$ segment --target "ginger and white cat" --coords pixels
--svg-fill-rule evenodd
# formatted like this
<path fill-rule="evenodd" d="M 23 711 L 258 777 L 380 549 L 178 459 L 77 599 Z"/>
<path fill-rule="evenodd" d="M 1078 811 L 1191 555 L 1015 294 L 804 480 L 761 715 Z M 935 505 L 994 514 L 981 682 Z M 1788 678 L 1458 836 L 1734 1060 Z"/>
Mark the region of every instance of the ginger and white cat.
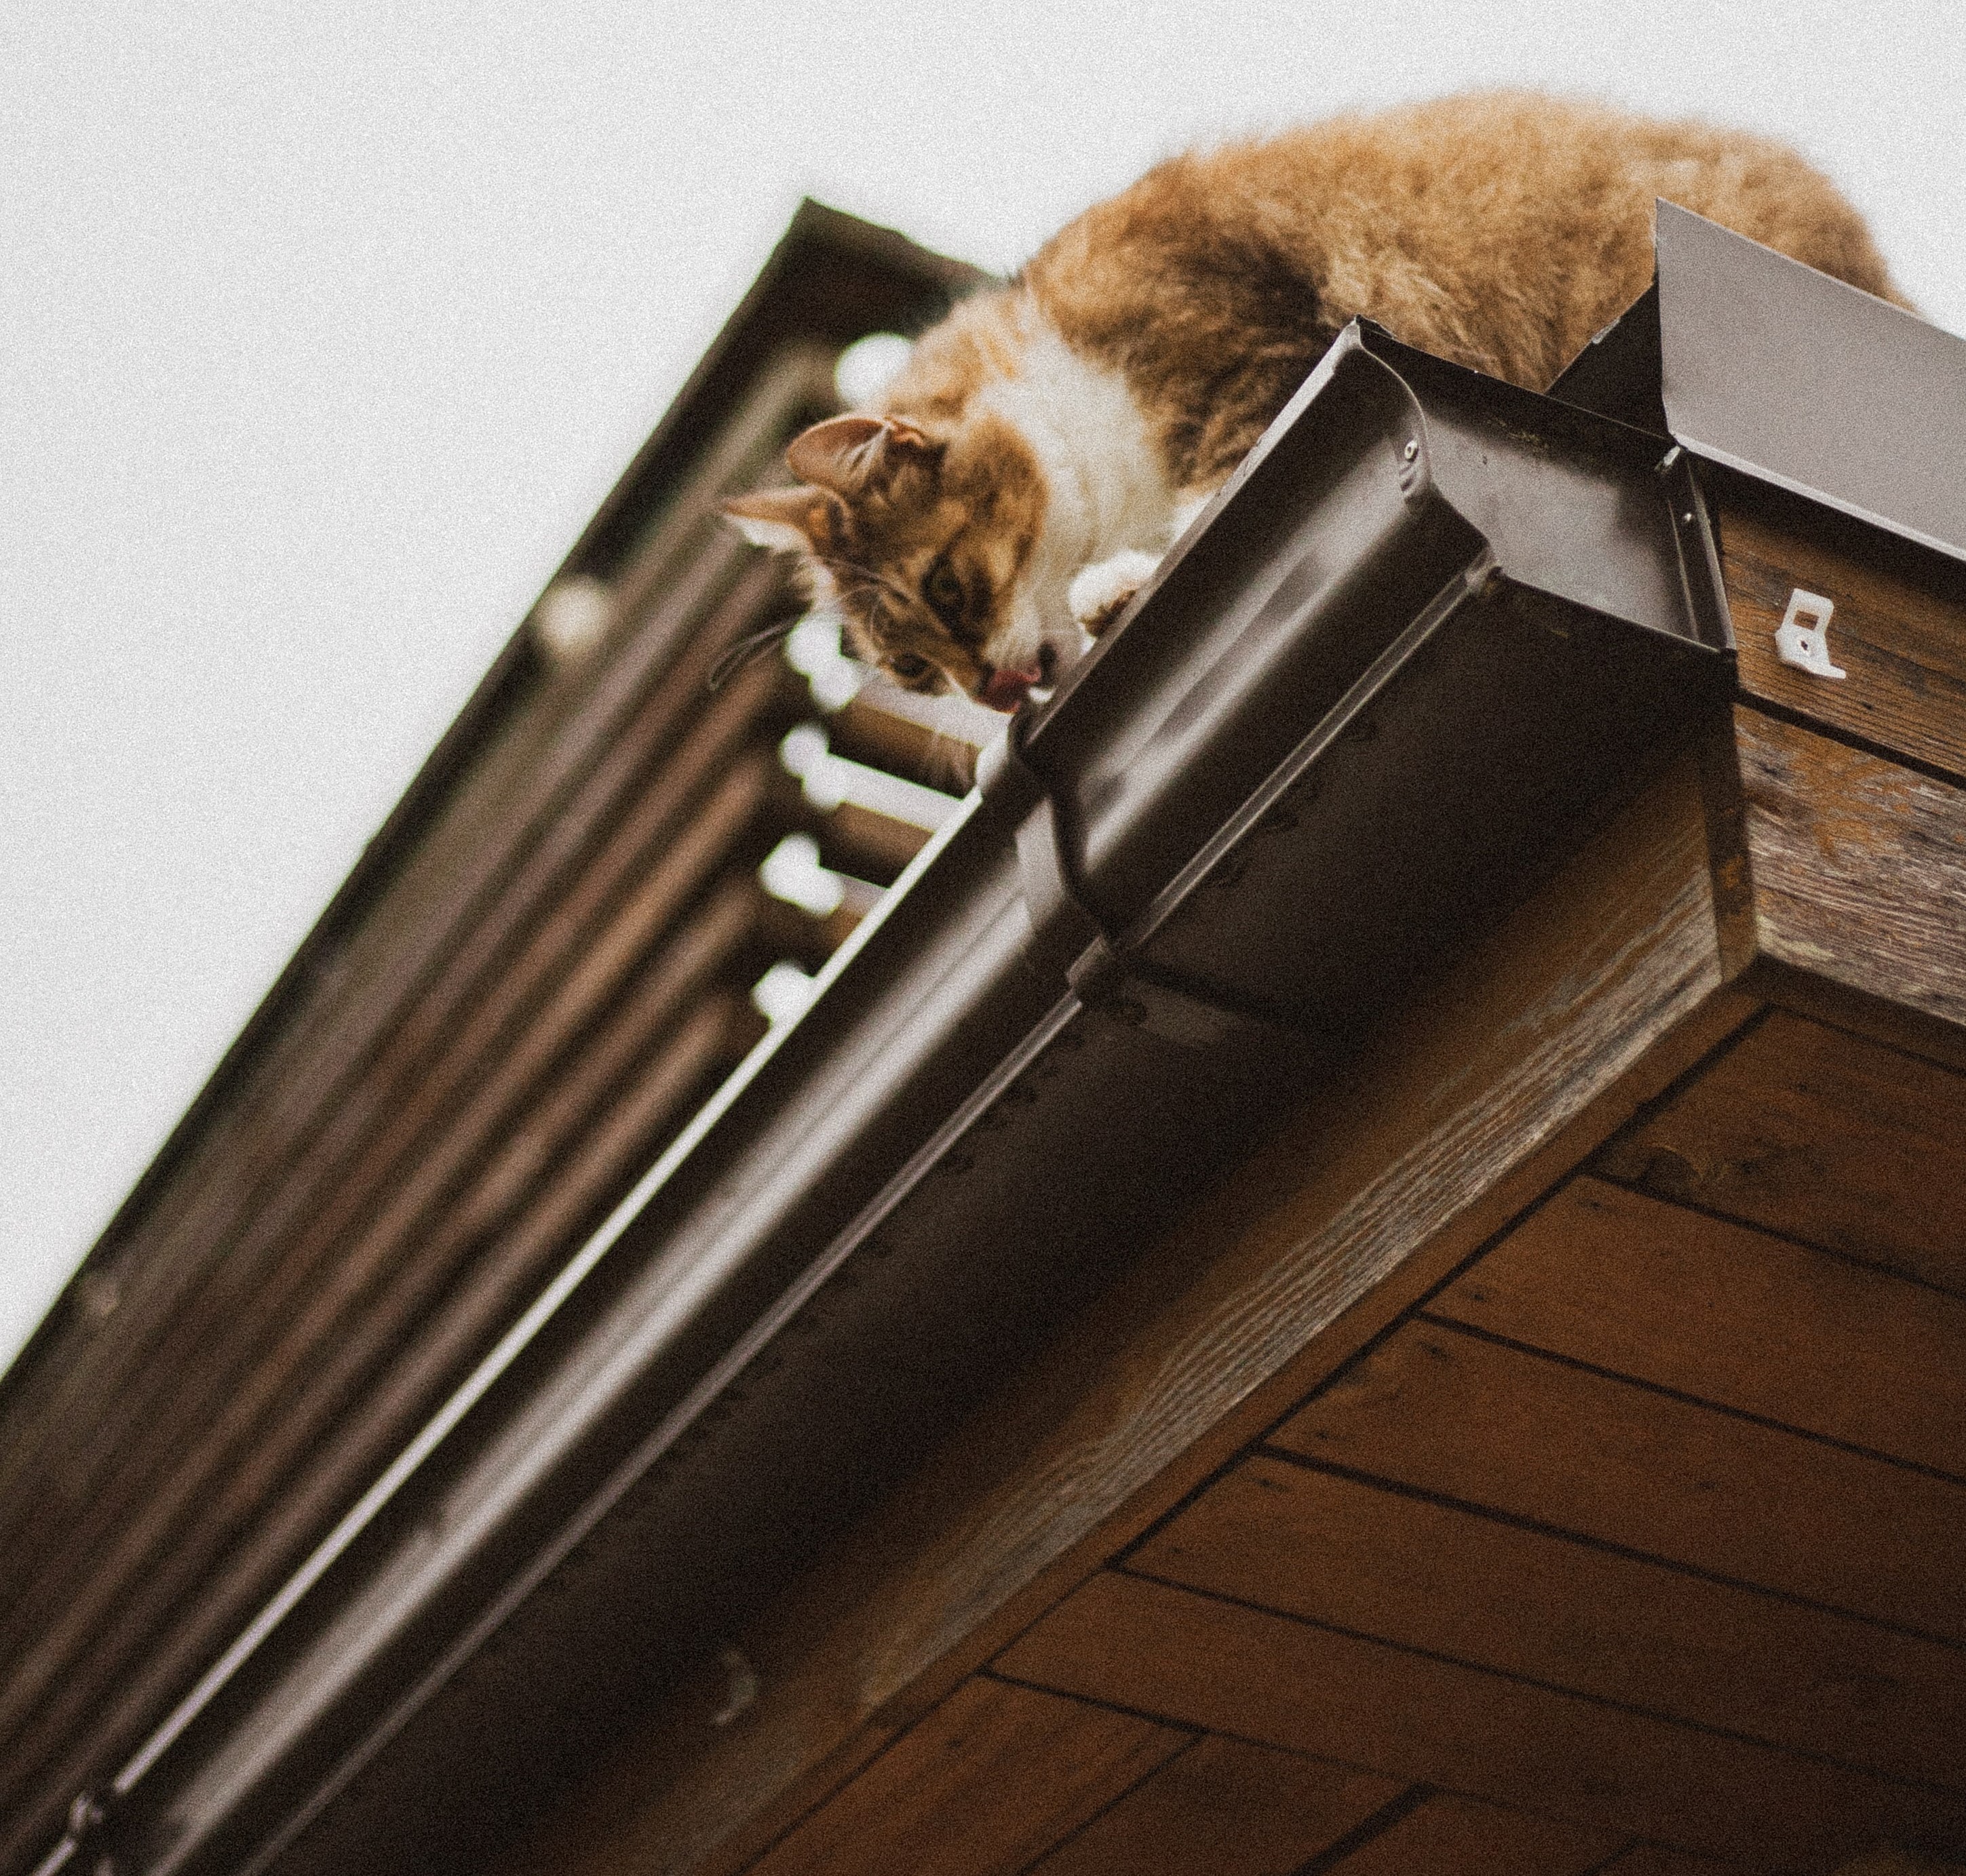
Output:
<path fill-rule="evenodd" d="M 738 497 L 727 510 L 753 541 L 802 553 L 817 597 L 841 609 L 860 652 L 916 690 L 957 690 L 1005 711 L 1058 676 L 1120 611 L 1353 316 L 1369 316 L 1413 346 L 1539 390 L 1650 282 L 1653 200 L 1661 196 L 1878 295 L 1897 298 L 1862 220 L 1825 179 L 1781 143 L 1691 123 L 1663 123 L 1529 93 L 1495 93 L 1337 119 L 1276 137 L 1175 158 L 1068 225 L 1006 287 L 969 298 L 923 338 L 875 410 L 828 419 L 796 439 L 786 456 L 800 485 Z"/>

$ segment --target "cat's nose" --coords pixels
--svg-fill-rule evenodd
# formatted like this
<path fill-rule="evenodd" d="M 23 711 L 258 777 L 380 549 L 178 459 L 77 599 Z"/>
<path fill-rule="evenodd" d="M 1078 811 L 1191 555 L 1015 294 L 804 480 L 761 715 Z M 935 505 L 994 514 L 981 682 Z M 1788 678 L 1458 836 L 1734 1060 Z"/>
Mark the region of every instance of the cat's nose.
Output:
<path fill-rule="evenodd" d="M 1029 668 L 994 670 L 985 667 L 985 676 L 976 693 L 978 700 L 988 707 L 1007 713 L 1015 710 L 1033 687 L 1040 683 L 1043 672 L 1035 664 Z"/>

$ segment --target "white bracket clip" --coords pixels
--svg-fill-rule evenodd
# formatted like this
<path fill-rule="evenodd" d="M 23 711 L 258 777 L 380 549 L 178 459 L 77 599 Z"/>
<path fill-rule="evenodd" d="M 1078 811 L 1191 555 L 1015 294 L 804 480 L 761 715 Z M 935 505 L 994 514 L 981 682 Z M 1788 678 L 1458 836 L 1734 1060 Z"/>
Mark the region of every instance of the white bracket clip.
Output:
<path fill-rule="evenodd" d="M 1834 609 L 1829 599 L 1798 589 L 1792 590 L 1784 618 L 1774 636 L 1780 661 L 1818 676 L 1841 680 L 1847 677 L 1847 672 L 1831 662 L 1827 645 L 1827 628 Z M 1800 623 L 1806 615 L 1810 623 Z"/>

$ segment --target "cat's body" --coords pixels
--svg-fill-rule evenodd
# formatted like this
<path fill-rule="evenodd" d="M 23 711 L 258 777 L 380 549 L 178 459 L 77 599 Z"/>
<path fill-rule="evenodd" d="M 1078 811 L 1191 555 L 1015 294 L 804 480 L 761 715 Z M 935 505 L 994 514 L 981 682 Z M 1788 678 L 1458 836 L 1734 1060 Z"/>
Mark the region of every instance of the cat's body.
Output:
<path fill-rule="evenodd" d="M 1505 92 L 1339 119 L 1271 139 L 1173 159 L 1067 226 L 1007 287 L 966 301 L 923 338 L 875 410 L 827 420 L 794 441 L 787 459 L 802 484 L 730 504 L 752 539 L 804 552 L 820 594 L 840 606 L 862 651 L 916 689 L 956 688 L 1005 710 L 1062 671 L 1117 612 L 1354 316 L 1369 316 L 1413 346 L 1539 389 L 1650 281 L 1653 201 L 1661 195 L 1875 294 L 1897 298 L 1861 220 L 1827 181 L 1781 144 L 1692 124 L 1663 124 L 1531 95 Z"/>

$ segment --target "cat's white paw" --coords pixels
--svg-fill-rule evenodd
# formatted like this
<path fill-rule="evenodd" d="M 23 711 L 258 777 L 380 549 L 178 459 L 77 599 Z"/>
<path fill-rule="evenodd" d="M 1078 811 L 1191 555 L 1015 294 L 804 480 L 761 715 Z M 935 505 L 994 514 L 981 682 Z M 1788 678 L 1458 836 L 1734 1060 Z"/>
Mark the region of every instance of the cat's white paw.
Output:
<path fill-rule="evenodd" d="M 1089 635 L 1096 637 L 1119 616 L 1159 565 L 1159 556 L 1130 549 L 1080 569 L 1068 589 L 1068 601 L 1075 619 Z"/>

